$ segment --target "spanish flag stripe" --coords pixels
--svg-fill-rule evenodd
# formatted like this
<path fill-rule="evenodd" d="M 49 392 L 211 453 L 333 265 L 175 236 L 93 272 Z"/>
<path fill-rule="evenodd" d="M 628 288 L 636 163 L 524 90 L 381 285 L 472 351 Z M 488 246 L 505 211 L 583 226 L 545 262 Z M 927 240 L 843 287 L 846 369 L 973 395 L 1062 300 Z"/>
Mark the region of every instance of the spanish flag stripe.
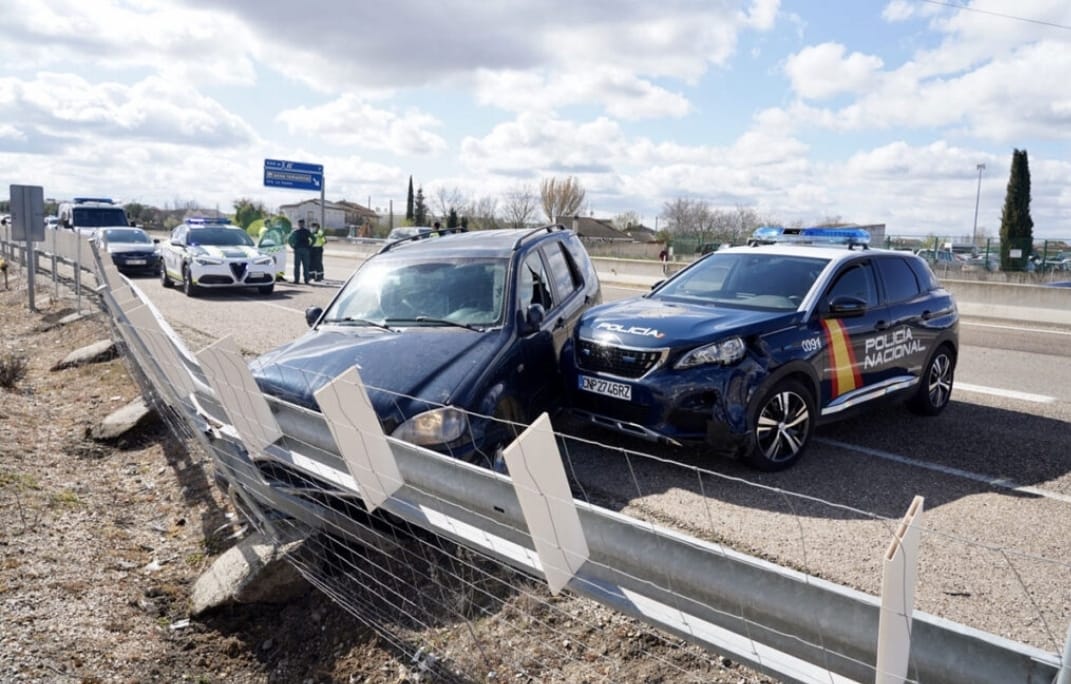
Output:
<path fill-rule="evenodd" d="M 851 342 L 840 321 L 832 319 L 823 321 L 829 356 L 833 395 L 835 397 L 855 389 L 861 385 L 861 380 L 858 375 L 857 367 Z"/>

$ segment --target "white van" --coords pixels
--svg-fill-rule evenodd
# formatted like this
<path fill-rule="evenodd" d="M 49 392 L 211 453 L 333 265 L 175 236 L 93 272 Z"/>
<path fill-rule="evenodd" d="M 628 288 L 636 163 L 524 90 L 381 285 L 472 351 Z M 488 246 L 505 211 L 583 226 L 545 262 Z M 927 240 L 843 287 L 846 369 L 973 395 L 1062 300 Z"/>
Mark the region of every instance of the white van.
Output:
<path fill-rule="evenodd" d="M 93 236 L 99 228 L 124 228 L 130 225 L 126 213 L 122 206 L 107 198 L 98 198 L 78 197 L 69 202 L 64 202 L 59 205 L 57 216 L 59 226 Z"/>

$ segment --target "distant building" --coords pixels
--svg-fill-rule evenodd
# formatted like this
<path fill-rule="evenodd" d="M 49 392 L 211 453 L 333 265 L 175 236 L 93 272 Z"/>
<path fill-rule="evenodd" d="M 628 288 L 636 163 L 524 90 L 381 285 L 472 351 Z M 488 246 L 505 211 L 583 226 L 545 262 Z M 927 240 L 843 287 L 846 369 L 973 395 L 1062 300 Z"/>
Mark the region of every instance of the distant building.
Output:
<path fill-rule="evenodd" d="M 644 243 L 652 243 L 657 241 L 657 234 L 655 230 L 649 227 L 642 225 L 635 225 L 626 228 L 624 232 L 630 237 L 637 242 Z"/>
<path fill-rule="evenodd" d="M 323 227 L 329 232 L 340 234 L 349 234 L 351 228 L 358 229 L 362 226 L 370 226 L 378 222 L 379 216 L 375 211 L 356 203 L 343 200 L 336 202 L 325 201 L 323 208 Z M 318 198 L 279 206 L 279 212 L 288 218 L 294 226 L 299 219 L 305 220 L 307 227 L 314 223 L 321 223 L 321 204 Z"/>
<path fill-rule="evenodd" d="M 558 217 L 558 223 L 574 230 L 582 240 L 602 242 L 618 241 L 623 242 L 632 242 L 633 238 L 626 233 L 615 228 L 610 221 L 596 219 L 591 217 L 575 216 L 573 217 Z"/>

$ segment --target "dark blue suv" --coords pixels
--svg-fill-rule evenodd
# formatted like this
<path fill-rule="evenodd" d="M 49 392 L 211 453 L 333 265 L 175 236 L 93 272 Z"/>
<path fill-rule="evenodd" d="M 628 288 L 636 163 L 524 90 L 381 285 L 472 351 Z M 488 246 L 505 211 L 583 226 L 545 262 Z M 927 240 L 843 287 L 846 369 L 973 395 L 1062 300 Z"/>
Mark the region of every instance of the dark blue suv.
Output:
<path fill-rule="evenodd" d="M 917 256 L 902 252 L 798 244 L 758 244 L 772 239 L 766 234 L 752 246 L 718 250 L 689 266 L 642 297 L 592 308 L 584 314 L 562 356 L 570 403 L 578 413 L 598 425 L 646 439 L 681 445 L 704 445 L 714 453 L 739 457 L 761 470 L 780 470 L 798 461 L 816 425 L 890 398 L 906 399 L 917 414 L 937 415 L 949 402 L 958 350 L 958 311 L 951 295 L 940 286 L 927 264 Z M 832 236 L 856 235 L 847 242 L 867 242 L 853 231 L 839 230 Z"/>
<path fill-rule="evenodd" d="M 354 273 L 324 310 L 315 307 L 305 312 L 312 330 L 297 340 L 255 359 L 250 366 L 261 390 L 286 401 L 318 410 L 313 392 L 351 367 L 357 366 L 386 434 L 473 462 L 493 466 L 499 449 L 513 439 L 514 427 L 560 406 L 564 386 L 557 360 L 581 313 L 601 300 L 600 285 L 592 263 L 576 234 L 557 225 L 530 230 L 432 231 L 387 244 Z"/>

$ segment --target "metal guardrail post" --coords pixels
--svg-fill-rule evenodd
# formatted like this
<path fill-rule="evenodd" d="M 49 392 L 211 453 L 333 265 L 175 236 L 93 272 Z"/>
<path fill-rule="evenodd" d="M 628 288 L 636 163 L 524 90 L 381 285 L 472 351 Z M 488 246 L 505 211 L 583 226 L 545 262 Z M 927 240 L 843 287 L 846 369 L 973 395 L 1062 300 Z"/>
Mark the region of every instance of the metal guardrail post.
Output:
<path fill-rule="evenodd" d="M 1061 665 L 1058 677 L 1056 684 L 1071 684 L 1071 624 L 1069 624 L 1068 631 L 1062 654 Z"/>
<path fill-rule="evenodd" d="M 917 579 L 917 560 L 920 535 L 919 525 L 923 509 L 924 498 L 916 495 L 895 534 L 884 558 L 875 679 L 876 684 L 899 684 L 905 680 L 908 674 L 915 590 Z"/>

